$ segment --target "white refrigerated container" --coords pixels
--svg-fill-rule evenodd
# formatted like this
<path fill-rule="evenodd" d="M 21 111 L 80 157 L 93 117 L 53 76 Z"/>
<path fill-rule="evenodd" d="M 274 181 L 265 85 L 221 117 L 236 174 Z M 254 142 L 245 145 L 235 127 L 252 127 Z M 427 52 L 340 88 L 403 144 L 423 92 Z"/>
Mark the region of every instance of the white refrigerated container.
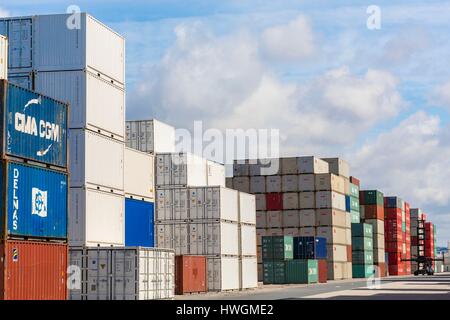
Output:
<path fill-rule="evenodd" d="M 156 174 L 156 187 L 173 186 L 207 186 L 207 167 L 205 159 L 190 153 L 157 153 L 155 160 Z"/>
<path fill-rule="evenodd" d="M 154 202 L 155 198 L 154 173 L 154 156 L 152 155 L 128 148 L 125 148 L 124 155 L 124 189 L 126 196 L 130 196 L 136 198 Z"/>
<path fill-rule="evenodd" d="M 175 152 L 175 128 L 158 120 L 152 119 L 153 120 L 148 120 L 126 121 L 126 143 L 128 147 L 149 153 L 171 153 Z"/>
<path fill-rule="evenodd" d="M 104 136 L 89 130 L 79 129 L 73 129 L 69 131 L 70 165 L 70 187 L 81 187 L 86 186 L 103 190 L 116 190 L 124 192 L 124 143 Z"/>
<path fill-rule="evenodd" d="M 240 285 L 240 268 L 239 257 L 231 257 L 224 256 L 220 257 L 207 257 L 208 277 L 208 291 L 218 291 L 235 290 L 239 289 Z"/>
<path fill-rule="evenodd" d="M 49 96 L 61 101 L 68 103 L 70 107 L 69 128 L 74 129 L 86 128 L 109 137 L 122 141 L 125 139 L 125 90 L 121 88 L 95 73 L 84 70 L 72 71 L 40 72 L 35 72 L 35 91 Z"/>
<path fill-rule="evenodd" d="M 74 300 L 142 300 L 169 299 L 174 297 L 175 285 L 175 255 L 173 250 L 137 247 L 116 248 L 72 247 L 69 250 L 69 265 L 80 268 L 81 285 L 78 289 L 69 288 L 69 299 Z"/>
<path fill-rule="evenodd" d="M 239 221 L 240 223 L 251 224 L 256 224 L 256 200 L 255 195 L 252 195 L 247 193 L 239 192 Z"/>
<path fill-rule="evenodd" d="M 125 228 L 124 213 L 125 199 L 123 195 L 105 192 L 87 188 L 70 188 L 69 201 L 69 207 L 70 213 L 68 221 L 69 239 L 69 245 L 74 246 L 124 246 L 125 236 Z"/>

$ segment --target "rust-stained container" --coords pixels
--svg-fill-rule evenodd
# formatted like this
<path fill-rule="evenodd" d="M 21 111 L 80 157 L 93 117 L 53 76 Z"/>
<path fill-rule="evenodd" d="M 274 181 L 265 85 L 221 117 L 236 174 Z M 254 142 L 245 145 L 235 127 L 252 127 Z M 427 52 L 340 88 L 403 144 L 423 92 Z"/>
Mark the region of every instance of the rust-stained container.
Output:
<path fill-rule="evenodd" d="M 0 243 L 0 300 L 67 300 L 67 283 L 68 249 L 67 244 L 62 244 L 46 242 L 16 241 L 5 241 Z"/>
<path fill-rule="evenodd" d="M 185 255 L 183 256 L 176 256 L 175 263 L 175 293 L 178 295 L 189 293 L 200 292 L 207 292 L 207 261 L 206 256 L 189 256 Z"/>

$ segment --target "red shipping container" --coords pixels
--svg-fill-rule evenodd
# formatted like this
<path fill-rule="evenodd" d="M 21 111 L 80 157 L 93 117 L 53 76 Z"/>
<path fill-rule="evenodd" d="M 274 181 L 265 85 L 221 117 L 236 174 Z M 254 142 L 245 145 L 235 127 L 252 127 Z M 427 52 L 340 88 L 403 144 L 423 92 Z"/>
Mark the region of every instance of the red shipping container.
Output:
<path fill-rule="evenodd" d="M 404 270 L 404 274 L 406 275 L 410 275 L 411 273 L 411 263 L 409 262 L 404 262 L 404 267 L 403 265 Z"/>
<path fill-rule="evenodd" d="M 328 273 L 328 271 L 327 260 L 323 259 L 319 259 L 321 260 L 318 260 L 318 279 L 319 283 L 327 283 Z"/>
<path fill-rule="evenodd" d="M 378 277 L 382 278 L 387 276 L 387 272 L 386 264 L 384 263 L 379 263 L 374 265 L 376 274 L 376 277 Z"/>
<path fill-rule="evenodd" d="M 388 265 L 389 275 L 404 275 L 404 268 L 403 264 L 399 264 L 401 265 Z"/>
<path fill-rule="evenodd" d="M 395 232 L 389 231 L 385 231 L 385 240 L 388 241 L 394 241 L 403 242 L 404 236 L 403 238 L 403 233 L 400 231 Z"/>
<path fill-rule="evenodd" d="M 175 263 L 175 290 L 176 294 L 181 295 L 188 293 L 201 292 L 207 292 L 207 261 L 206 256 L 176 256 Z"/>
<path fill-rule="evenodd" d="M 409 203 L 405 201 L 404 203 L 405 211 L 406 216 L 410 216 L 410 205 Z"/>
<path fill-rule="evenodd" d="M 353 184 L 358 186 L 359 188 L 360 186 L 360 180 L 352 176 L 350 178 L 350 182 Z"/>
<path fill-rule="evenodd" d="M 396 220 L 402 222 L 402 212 L 401 208 L 385 208 L 385 219 L 388 220 Z"/>
<path fill-rule="evenodd" d="M 282 193 L 267 193 L 266 196 L 266 210 L 269 211 L 276 211 L 283 210 L 283 200 Z"/>
<path fill-rule="evenodd" d="M 352 262 L 352 247 L 351 245 L 347 245 L 347 262 Z"/>
<path fill-rule="evenodd" d="M 385 230 L 395 231 L 399 230 L 400 232 L 402 229 L 402 224 L 401 220 L 396 220 L 388 219 L 390 220 L 385 220 Z"/>
<path fill-rule="evenodd" d="M 385 252 L 389 252 L 388 253 L 392 252 L 393 253 L 400 252 L 404 249 L 403 248 L 402 242 L 396 241 L 386 241 L 385 244 Z"/>
<path fill-rule="evenodd" d="M 364 219 L 373 219 L 384 220 L 384 208 L 383 206 L 375 205 L 364 205 Z"/>
<path fill-rule="evenodd" d="M 402 262 L 402 258 L 406 258 L 399 252 L 389 252 L 388 255 L 388 261 L 390 265 L 399 264 L 403 263 Z"/>
<path fill-rule="evenodd" d="M 67 278 L 68 256 L 68 246 L 64 244 L 24 241 L 5 241 L 0 243 L 0 300 L 67 300 Z"/>

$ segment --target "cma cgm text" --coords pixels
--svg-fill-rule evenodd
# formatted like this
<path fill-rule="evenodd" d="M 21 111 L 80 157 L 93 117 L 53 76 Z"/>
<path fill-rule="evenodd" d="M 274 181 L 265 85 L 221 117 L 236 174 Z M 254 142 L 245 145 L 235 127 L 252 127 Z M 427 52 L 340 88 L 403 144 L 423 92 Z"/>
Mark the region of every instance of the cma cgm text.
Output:
<path fill-rule="evenodd" d="M 32 116 L 27 116 L 21 113 L 15 113 L 15 130 L 27 134 L 37 136 L 56 142 L 60 142 L 60 126 L 56 124 L 42 120 L 39 120 L 39 126 L 37 125 L 38 121 Z"/>

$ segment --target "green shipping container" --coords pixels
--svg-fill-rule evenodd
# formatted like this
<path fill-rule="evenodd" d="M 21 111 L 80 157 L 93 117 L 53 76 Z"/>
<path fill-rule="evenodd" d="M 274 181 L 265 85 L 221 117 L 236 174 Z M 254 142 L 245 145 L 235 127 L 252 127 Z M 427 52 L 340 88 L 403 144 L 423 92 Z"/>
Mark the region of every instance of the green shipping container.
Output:
<path fill-rule="evenodd" d="M 352 237 L 366 237 L 372 239 L 373 235 L 373 227 L 371 224 L 361 223 L 352 223 L 351 227 Z"/>
<path fill-rule="evenodd" d="M 355 264 L 352 265 L 353 278 L 368 278 L 375 275 L 375 269 L 373 265 Z"/>
<path fill-rule="evenodd" d="M 293 259 L 293 236 L 273 236 L 269 237 L 265 235 L 262 239 L 262 251 L 263 261 L 276 260 L 286 260 Z"/>
<path fill-rule="evenodd" d="M 402 232 L 406 232 L 406 222 L 402 222 Z"/>
<path fill-rule="evenodd" d="M 285 262 L 286 268 L 285 273 L 286 279 L 286 283 L 291 284 L 309 284 L 318 282 L 318 260 L 291 260 Z"/>
<path fill-rule="evenodd" d="M 355 264 L 373 265 L 373 251 L 352 251 L 352 263 Z"/>
<path fill-rule="evenodd" d="M 360 223 L 361 221 L 360 212 L 358 211 L 352 211 L 350 212 L 351 218 L 351 223 Z"/>
<path fill-rule="evenodd" d="M 367 251 L 372 252 L 373 250 L 373 240 L 372 238 L 362 237 L 352 237 L 352 250 L 357 251 Z"/>
<path fill-rule="evenodd" d="M 355 198 L 357 197 L 350 196 L 350 210 L 353 211 L 359 211 L 360 209 L 359 197 Z"/>
<path fill-rule="evenodd" d="M 355 197 L 359 199 L 359 187 L 357 185 L 350 183 L 350 196 L 351 196 Z"/>
<path fill-rule="evenodd" d="M 265 261 L 267 262 L 263 262 L 263 283 L 266 284 L 282 284 L 286 283 L 285 278 L 285 262 L 283 261 Z"/>
<path fill-rule="evenodd" d="M 384 206 L 384 194 L 377 190 L 370 190 L 366 191 L 362 191 L 364 200 L 363 198 L 361 201 L 364 205 L 377 205 Z"/>

